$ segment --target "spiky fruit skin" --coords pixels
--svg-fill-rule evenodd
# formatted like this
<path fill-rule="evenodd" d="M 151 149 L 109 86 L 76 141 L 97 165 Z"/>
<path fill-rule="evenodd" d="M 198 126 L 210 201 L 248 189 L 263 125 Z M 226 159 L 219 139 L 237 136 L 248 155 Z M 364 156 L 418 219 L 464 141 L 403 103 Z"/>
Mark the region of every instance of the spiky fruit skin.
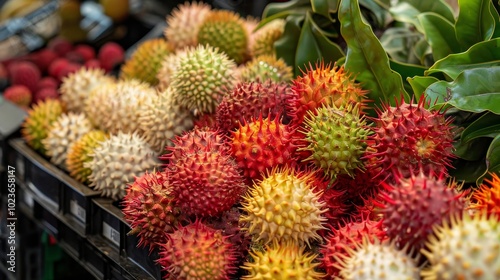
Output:
<path fill-rule="evenodd" d="M 12 64 L 8 67 L 10 82 L 13 85 L 23 85 L 27 87 L 31 92 L 36 92 L 36 86 L 41 77 L 41 73 L 37 66 L 34 63 L 26 61 L 21 61 Z"/>
<path fill-rule="evenodd" d="M 390 243 L 381 243 L 375 239 L 373 243 L 365 239 L 363 243 L 357 245 L 355 249 L 348 248 L 349 256 L 343 258 L 340 262 L 339 268 L 341 268 L 340 273 L 340 278 L 348 280 L 363 280 L 370 279 L 374 280 L 391 279 L 401 279 L 410 280 L 419 279 L 420 272 L 415 260 L 408 256 L 404 251 L 396 249 L 394 245 Z"/>
<path fill-rule="evenodd" d="M 237 14 L 228 10 L 215 10 L 208 14 L 200 26 L 198 34 L 198 43 L 202 45 L 209 45 L 218 48 L 238 64 L 243 63 L 248 57 L 247 50 L 248 36 L 243 19 Z"/>
<path fill-rule="evenodd" d="M 49 156 L 52 163 L 66 170 L 67 170 L 66 161 L 69 148 L 73 143 L 92 130 L 92 126 L 90 122 L 84 114 L 77 114 L 69 112 L 68 113 L 62 114 L 52 125 L 49 130 L 46 138 L 42 140 L 47 155 Z"/>
<path fill-rule="evenodd" d="M 500 276 L 500 225 L 497 217 L 493 216 L 488 217 L 484 212 L 482 214 L 471 216 L 463 214 L 461 218 L 455 217 L 451 219 L 451 223 L 447 223 L 435 229 L 435 235 L 430 237 L 426 249 L 421 251 L 429 260 L 429 266 L 422 271 L 422 278 L 427 280 L 438 279 L 498 279 Z"/>
<path fill-rule="evenodd" d="M 338 67 L 337 65 L 326 64 L 322 61 L 314 66 L 311 65 L 303 71 L 303 74 L 295 78 L 292 82 L 292 91 L 295 97 L 290 104 L 290 110 L 293 117 L 293 122 L 297 124 L 302 123 L 303 119 L 308 115 L 307 111 L 315 112 L 316 109 L 322 107 L 323 104 L 329 104 L 333 103 L 337 107 L 341 107 L 351 103 L 358 103 L 365 104 L 365 96 L 367 92 L 361 88 L 359 84 L 355 82 L 353 77 L 347 72 L 343 66 Z"/>
<path fill-rule="evenodd" d="M 310 252 L 305 252 L 305 247 L 302 247 L 292 242 L 279 242 L 274 241 L 272 246 L 267 246 L 266 251 L 250 251 L 251 262 L 247 262 L 241 267 L 249 272 L 240 279 L 255 280 L 291 279 L 300 280 L 315 280 L 324 279 L 325 275 L 315 270 L 319 263 L 315 261 L 317 255 Z"/>
<path fill-rule="evenodd" d="M 337 229 L 332 227 L 329 235 L 325 239 L 326 242 L 322 245 L 321 249 L 322 259 L 321 257 L 322 266 L 325 270 L 331 279 L 336 276 L 338 276 L 340 271 L 338 267 L 339 263 L 338 261 L 348 256 L 349 254 L 348 248 L 352 249 L 356 249 L 358 245 L 362 244 L 364 239 L 367 238 L 370 242 L 374 242 L 376 240 L 385 240 L 386 238 L 385 232 L 383 231 L 381 222 L 377 222 L 365 219 L 359 222 L 350 222 Z"/>
<path fill-rule="evenodd" d="M 309 246 L 311 241 L 321 239 L 317 231 L 325 228 L 323 225 L 326 220 L 323 214 L 326 210 L 324 207 L 325 203 L 320 200 L 321 192 L 315 192 L 315 187 L 313 184 L 313 173 L 301 173 L 289 168 L 285 168 L 281 170 L 275 168 L 269 172 L 267 176 L 260 181 L 255 182 L 243 197 L 242 205 L 245 212 L 240 218 L 240 222 L 247 225 L 244 229 L 252 235 L 256 241 L 262 240 L 265 245 L 273 240 L 282 241 L 290 241 L 300 244 L 307 243 Z"/>
<path fill-rule="evenodd" d="M 64 110 L 61 101 L 54 99 L 49 99 L 33 106 L 29 112 L 28 110 L 28 115 L 22 125 L 21 133 L 23 138 L 27 143 L 31 147 L 42 154 L 46 155 L 46 150 L 41 141 L 47 137 L 50 128 L 55 121 L 61 116 Z"/>
<path fill-rule="evenodd" d="M 150 102 L 141 107 L 139 113 L 139 127 L 140 134 L 144 136 L 147 143 L 154 149 L 157 154 L 161 154 L 167 146 L 171 145 L 173 137 L 191 129 L 193 126 L 193 118 L 192 114 L 178 103 L 174 98 L 174 94 L 171 88 L 168 88 L 160 93 Z"/>
<path fill-rule="evenodd" d="M 47 73 L 47 71 L 50 65 L 53 61 L 59 57 L 59 56 L 55 51 L 48 48 L 44 48 L 32 53 L 32 60 L 34 64 L 39 68 L 42 73 Z"/>
<path fill-rule="evenodd" d="M 174 47 L 163 38 L 156 38 L 147 40 L 141 43 L 133 53 L 131 57 L 122 65 L 120 75 L 124 79 L 137 79 L 148 83 L 154 87 L 158 84 L 157 74 L 161 66 L 162 61 L 166 56 L 174 51 Z"/>
<path fill-rule="evenodd" d="M 397 170 L 405 177 L 418 172 L 421 167 L 427 172 L 431 170 L 438 171 L 450 166 L 453 155 L 453 144 L 452 119 L 445 117 L 443 112 L 432 112 L 425 108 L 425 98 L 423 94 L 418 103 L 406 103 L 404 100 L 394 107 L 386 104 L 378 113 L 378 117 L 374 121 L 376 125 L 372 127 L 373 134 L 368 139 L 369 148 L 365 157 L 371 163 L 366 167 L 379 170 L 381 178 L 389 180 L 394 179 L 393 172 Z"/>
<path fill-rule="evenodd" d="M 92 161 L 84 163 L 84 168 L 91 168 L 91 174 L 88 178 L 91 182 L 90 186 L 97 190 L 102 191 L 102 196 L 108 197 L 115 200 L 123 198 L 126 193 L 127 184 L 133 182 L 134 178 L 141 176 L 144 172 L 153 170 L 158 165 L 154 152 L 146 142 L 137 133 L 126 133 L 121 132 L 111 136 L 94 149 L 94 153 L 90 155 L 92 157 Z"/>
<path fill-rule="evenodd" d="M 344 193 L 339 191 L 332 188 L 327 187 L 323 189 L 323 191 L 320 200 L 324 202 L 327 210 L 324 214 L 324 216 L 327 220 L 327 225 L 332 226 L 337 226 L 346 216 L 348 214 L 349 206 L 345 200 Z M 320 235 L 323 236 L 329 231 L 320 231 Z"/>
<path fill-rule="evenodd" d="M 236 207 L 232 207 L 230 210 L 223 212 L 221 216 L 214 218 L 210 219 L 206 222 L 208 226 L 220 231 L 224 236 L 228 236 L 228 240 L 232 243 L 235 249 L 236 264 L 242 264 L 246 257 L 247 257 L 249 248 L 251 243 L 251 236 L 247 232 L 243 230 L 239 223 L 239 218 L 241 214 L 240 210 Z"/>
<path fill-rule="evenodd" d="M 265 55 L 255 57 L 244 65 L 240 66 L 237 73 L 238 80 L 242 82 L 253 82 L 258 81 L 263 82 L 269 80 L 280 83 L 281 82 L 285 82 L 287 83 L 291 81 L 293 77 L 293 72 L 292 68 L 285 63 L 283 59 L 273 56 Z"/>
<path fill-rule="evenodd" d="M 253 41 L 251 45 L 251 56 L 256 57 L 262 55 L 275 55 L 275 51 L 274 44 L 278 39 L 280 39 L 284 31 L 286 21 L 283 19 L 275 19 L 263 26 L 261 29 L 257 30 L 253 36 Z"/>
<path fill-rule="evenodd" d="M 59 85 L 58 81 L 55 78 L 48 76 L 41 78 L 39 82 L 37 84 L 37 91 L 42 90 L 40 89 L 47 88 L 58 89 Z"/>
<path fill-rule="evenodd" d="M 239 199 L 241 195 L 246 189 L 243 179 L 233 159 L 227 154 L 221 151 L 213 150 L 200 151 L 196 152 L 184 151 L 184 156 L 168 164 L 166 169 L 169 175 L 169 179 L 175 187 L 173 194 L 179 206 L 186 214 L 198 217 L 212 217 L 220 215 L 221 213 L 230 209 Z"/>
<path fill-rule="evenodd" d="M 168 241 L 164 244 L 159 244 L 161 248 L 159 254 L 158 262 L 169 274 L 166 279 L 231 279 L 231 276 L 236 272 L 234 250 L 233 246 L 221 232 L 207 226 L 197 219 L 195 222 L 184 227 L 180 227 L 175 231 L 168 235 Z"/>
<path fill-rule="evenodd" d="M 176 49 L 174 53 L 170 53 L 165 56 L 162 61 L 159 69 L 156 76 L 158 83 L 156 87 L 161 90 L 164 90 L 171 86 L 172 77 L 179 65 L 180 59 L 185 56 L 190 49 L 191 48 L 185 48 L 180 50 Z"/>
<path fill-rule="evenodd" d="M 105 84 L 114 82 L 114 79 L 106 74 L 103 69 L 91 69 L 83 67 L 63 78 L 59 90 L 61 94 L 61 99 L 64 104 L 66 109 L 70 112 L 79 113 L 83 113 L 86 100 L 93 89 L 97 88 Z"/>
<path fill-rule="evenodd" d="M 203 2 L 194 1 L 190 3 L 187 2 L 178 6 L 166 17 L 167 26 L 164 31 L 164 35 L 168 41 L 172 43 L 177 50 L 185 47 L 198 46 L 198 34 L 200 26 L 208 15 L 211 13 L 211 7 Z"/>
<path fill-rule="evenodd" d="M 290 126 L 282 124 L 277 116 L 273 119 L 267 118 L 263 119 L 260 115 L 258 119 L 252 118 L 250 122 L 241 124 L 239 130 L 232 132 L 231 143 L 231 152 L 241 170 L 246 178 L 253 179 L 260 179 L 265 171 L 275 167 L 287 165 L 294 165 L 296 159 L 293 157 L 295 150 L 295 146 L 293 142 L 292 133 Z"/>
<path fill-rule="evenodd" d="M 49 65 L 48 70 L 47 69 L 49 75 L 54 78 L 60 83 L 61 82 L 59 78 L 61 75 L 61 71 L 66 68 L 69 63 L 70 65 L 70 61 L 67 59 L 62 57 L 58 57 L 60 58 L 57 58 Z"/>
<path fill-rule="evenodd" d="M 317 167 L 323 170 L 326 176 L 334 180 L 338 174 L 346 174 L 353 177 L 355 170 L 364 168 L 361 158 L 365 151 L 366 147 L 366 141 L 369 131 L 366 127 L 366 121 L 364 116 L 360 115 L 359 106 L 348 106 L 344 108 L 337 108 L 334 104 L 329 104 L 317 109 L 315 114 L 310 111 L 308 116 L 305 120 L 305 128 L 304 132 L 307 146 L 299 148 L 300 151 L 306 151 L 312 154 L 302 161 L 307 162 L 311 162 Z"/>
<path fill-rule="evenodd" d="M 461 213 L 465 207 L 464 201 L 461 194 L 456 191 L 456 183 L 447 184 L 445 173 L 437 174 L 420 172 L 408 178 L 397 178 L 398 183 L 393 185 L 389 185 L 383 181 L 382 185 L 386 191 L 381 193 L 381 197 L 382 203 L 379 210 L 383 217 L 383 224 L 388 236 L 394 241 L 396 246 L 400 248 L 406 247 L 412 249 L 417 252 L 424 246 L 428 236 L 432 233 L 434 227 L 447 222 L 454 215 Z"/>
<path fill-rule="evenodd" d="M 4 98 L 21 107 L 28 108 L 30 105 L 32 101 L 33 97 L 31 91 L 26 86 L 22 85 L 12 85 L 4 90 L 3 97 Z"/>
<path fill-rule="evenodd" d="M 500 218 L 500 177 L 495 173 L 491 173 L 491 179 L 486 179 L 473 193 L 470 199 L 471 203 L 472 204 L 468 207 L 475 212 L 485 213 L 489 216 L 493 215 Z"/>
<path fill-rule="evenodd" d="M 200 45 L 195 48 L 191 48 L 184 53 L 180 54 L 178 67 L 174 71 L 172 75 L 171 85 L 176 93 L 176 97 L 180 104 L 192 111 L 197 115 L 204 113 L 213 113 L 221 100 L 225 90 L 232 88 L 234 81 L 234 74 L 235 64 L 222 52 L 209 46 L 204 46 Z"/>
<path fill-rule="evenodd" d="M 288 118 L 287 117 L 286 107 L 287 101 L 291 94 L 290 89 L 285 83 L 276 83 L 269 80 L 262 83 L 253 82 L 243 83 L 239 83 L 230 91 L 226 94 L 217 108 L 216 117 L 218 126 L 222 131 L 227 132 L 234 131 L 239 128 L 242 123 L 250 121 L 257 118 L 261 115 L 265 118 L 273 119 L 277 117 L 284 119 Z"/>
<path fill-rule="evenodd" d="M 176 228 L 180 223 L 182 216 L 180 209 L 176 206 L 171 194 L 173 187 L 169 182 L 165 173 L 161 172 L 146 172 L 141 176 L 135 178 L 134 182 L 130 184 L 123 199 L 123 210 L 124 218 L 129 224 L 131 228 L 130 234 L 135 234 L 140 237 L 137 247 L 148 246 L 152 250 L 160 244 L 165 244 L 167 241 L 167 234 L 174 232 Z"/>
<path fill-rule="evenodd" d="M 90 182 L 88 179 L 91 173 L 91 169 L 87 167 L 84 167 L 84 163 L 92 161 L 92 156 L 94 149 L 98 146 L 105 140 L 110 136 L 108 134 L 100 130 L 92 130 L 87 133 L 77 140 L 69 147 L 67 155 L 66 162 L 67 169 L 72 177 L 81 182 L 85 184 L 89 184 Z"/>
<path fill-rule="evenodd" d="M 94 125 L 103 130 L 113 134 L 120 132 L 130 133 L 139 132 L 141 124 L 139 120 L 144 106 L 151 103 L 158 94 L 156 90 L 146 83 L 135 80 L 121 80 L 114 83 L 108 83 L 93 90 L 85 103 L 85 111 Z"/>
<path fill-rule="evenodd" d="M 379 186 L 381 182 L 378 180 L 374 179 L 376 174 L 373 170 L 369 169 L 365 170 L 358 169 L 354 171 L 353 176 L 350 176 L 346 174 L 342 174 L 336 177 L 333 188 L 339 191 L 344 193 L 343 198 L 350 200 L 355 200 L 361 198 L 365 198 L 372 197 L 379 192 Z"/>
<path fill-rule="evenodd" d="M 213 151 L 213 150 L 222 152 L 224 154 L 229 154 L 230 148 L 227 142 L 227 138 L 221 134 L 219 130 L 206 127 L 196 127 L 191 130 L 187 131 L 181 135 L 176 136 L 172 141 L 172 145 L 165 148 L 168 153 L 159 158 L 173 164 L 178 160 L 193 153 Z"/>

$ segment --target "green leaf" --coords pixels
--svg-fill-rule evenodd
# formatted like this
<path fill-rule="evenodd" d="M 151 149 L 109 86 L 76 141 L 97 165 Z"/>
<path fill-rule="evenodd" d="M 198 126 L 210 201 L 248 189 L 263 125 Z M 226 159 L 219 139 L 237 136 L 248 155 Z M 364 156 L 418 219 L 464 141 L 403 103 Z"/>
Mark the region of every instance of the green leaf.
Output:
<path fill-rule="evenodd" d="M 484 160 L 487 150 L 492 140 L 491 138 L 477 138 L 468 142 L 463 141 L 463 139 L 460 139 L 454 143 L 455 150 L 454 154 L 460 158 L 469 161 Z"/>
<path fill-rule="evenodd" d="M 423 33 L 424 30 L 417 16 L 420 14 L 428 12 L 432 12 L 440 15 L 450 23 L 450 24 L 455 22 L 453 12 L 450 6 L 445 2 L 441 0 L 426 1 L 418 0 L 403 0 L 388 9 L 395 20 L 402 22 L 410 23 L 416 27 L 416 29 Z"/>
<path fill-rule="evenodd" d="M 430 85 L 440 80 L 437 79 L 437 78 L 429 76 L 418 76 L 411 78 L 407 78 L 407 80 L 411 87 L 413 91 L 413 95 L 416 97 L 417 101 L 420 97 Z"/>
<path fill-rule="evenodd" d="M 386 29 L 380 39 L 380 41 L 383 47 L 389 56 L 393 60 L 405 63 L 415 63 L 419 62 L 419 58 L 414 55 L 413 48 L 419 40 L 423 37 L 422 34 L 415 31 L 407 27 L 393 27 Z"/>
<path fill-rule="evenodd" d="M 336 13 L 338 9 L 338 7 L 340 0 L 311 0 L 311 4 L 313 12 L 324 16 L 328 18 L 332 21 L 334 20 L 331 15 Z"/>
<path fill-rule="evenodd" d="M 452 177 L 458 181 L 466 183 L 473 183 L 477 185 L 478 179 L 482 178 L 485 174 L 487 172 L 487 168 L 486 163 L 484 158 L 476 161 L 468 161 L 460 159 L 457 160 L 453 163 L 454 169 L 450 169 L 449 173 Z"/>
<path fill-rule="evenodd" d="M 300 75 L 301 73 L 300 69 L 304 69 L 304 67 L 310 63 L 313 63 L 322 59 L 326 62 L 333 62 L 345 55 L 339 46 L 332 42 L 322 33 L 320 28 L 315 23 L 312 19 L 311 14 L 307 13 L 301 32 L 295 55 L 295 75 Z"/>
<path fill-rule="evenodd" d="M 389 13 L 379 4 L 374 0 L 359 0 L 359 4 L 363 7 L 370 11 L 374 19 L 376 19 L 376 24 L 374 27 L 382 28 L 386 26 L 389 21 L 388 19 L 389 17 Z"/>
<path fill-rule="evenodd" d="M 426 93 L 431 99 L 437 102 L 435 106 L 442 106 L 445 102 L 461 110 L 479 113 L 479 112 L 490 111 L 496 114 L 500 114 L 500 67 L 489 67 L 487 68 L 479 68 L 464 70 L 453 82 L 440 81 L 433 84 L 427 88 Z"/>
<path fill-rule="evenodd" d="M 262 19 L 254 29 L 253 32 L 255 32 L 270 22 L 276 19 L 283 18 L 281 19 L 285 19 L 288 17 L 293 15 L 298 16 L 305 15 L 307 11 L 310 11 L 310 7 L 298 7 L 300 8 L 296 8 L 282 11 L 271 15 Z"/>
<path fill-rule="evenodd" d="M 476 43 L 488 40 L 491 38 L 495 28 L 495 20 L 490 11 L 491 5 L 491 0 L 459 0 L 459 14 L 455 26 L 457 40 L 463 51 Z"/>
<path fill-rule="evenodd" d="M 460 51 L 459 45 L 455 36 L 455 30 L 454 26 L 450 22 L 440 15 L 433 13 L 423 13 L 417 16 L 422 27 L 426 38 L 432 50 L 432 53 L 435 61 L 445 57 L 452 53 L 456 53 Z"/>
<path fill-rule="evenodd" d="M 438 61 L 427 70 L 425 74 L 429 74 L 439 72 L 443 72 L 453 79 L 456 79 L 459 74 L 464 70 L 482 67 L 500 66 L 500 38 L 496 38 L 488 41 L 478 43 L 474 45 L 466 51 L 458 54 L 452 54 Z"/>
<path fill-rule="evenodd" d="M 295 56 L 297 49 L 297 45 L 299 41 L 299 37 L 301 33 L 301 29 L 303 21 L 304 21 L 305 15 L 293 15 L 289 17 L 288 16 L 285 26 L 284 32 L 281 38 L 276 41 L 274 45 L 276 51 L 277 57 L 282 58 L 288 66 L 295 67 Z"/>
<path fill-rule="evenodd" d="M 494 19 L 495 27 L 494 34 L 493 32 L 492 38 L 496 38 L 500 37 L 500 16 L 498 10 L 492 2 L 490 9 L 492 15 Z M 498 3 L 497 1 L 496 3 Z"/>
<path fill-rule="evenodd" d="M 488 112 L 480 117 L 466 128 L 461 135 L 461 141 L 468 142 L 472 140 L 477 138 L 484 137 L 493 138 L 500 134 L 500 115 L 495 114 Z"/>
<path fill-rule="evenodd" d="M 500 135 L 497 135 L 492 141 L 486 154 L 486 160 L 487 170 L 490 172 L 495 172 L 500 171 Z"/>
<path fill-rule="evenodd" d="M 278 3 L 271 3 L 267 4 L 263 12 L 262 17 L 264 19 L 274 15 L 280 13 L 293 10 L 299 8 L 303 8 L 305 7 L 310 9 L 311 5 L 310 4 L 310 0 L 292 0 L 290 1 Z"/>
<path fill-rule="evenodd" d="M 408 98 L 407 94 L 404 90 L 401 75 L 390 68 L 388 57 L 380 42 L 373 32 L 370 26 L 365 23 L 361 15 L 359 5 L 357 0 L 342 0 L 339 9 L 339 17 L 341 24 L 341 33 L 347 44 L 347 51 L 345 64 L 345 68 L 351 73 L 353 73 L 365 89 L 369 90 L 369 98 L 377 104 L 381 102 L 393 102 L 403 94 Z"/>

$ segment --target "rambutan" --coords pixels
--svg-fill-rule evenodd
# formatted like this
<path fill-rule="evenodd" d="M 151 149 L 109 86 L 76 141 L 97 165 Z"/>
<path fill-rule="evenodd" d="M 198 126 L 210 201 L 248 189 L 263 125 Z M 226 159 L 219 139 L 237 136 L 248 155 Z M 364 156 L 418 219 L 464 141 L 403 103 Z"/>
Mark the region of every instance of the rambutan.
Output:
<path fill-rule="evenodd" d="M 73 49 L 73 44 L 68 40 L 62 37 L 55 37 L 50 40 L 47 44 L 47 48 L 50 50 L 54 51 L 60 57 L 64 57 L 67 53 Z"/>
<path fill-rule="evenodd" d="M 495 173 L 491 173 L 491 179 L 485 179 L 483 183 L 479 187 L 479 188 L 474 190 L 470 199 L 471 204 L 468 208 L 474 212 L 485 213 L 489 216 L 494 215 L 500 219 L 500 177 Z"/>
<path fill-rule="evenodd" d="M 274 168 L 266 174 L 262 180 L 256 180 L 253 185 L 243 197 L 242 205 L 244 212 L 240 218 L 240 222 L 245 225 L 244 229 L 250 233 L 255 241 L 261 240 L 265 245 L 273 241 L 291 241 L 297 244 L 306 244 L 310 247 L 312 241 L 321 239 L 318 231 L 324 229 L 326 219 L 323 215 L 326 211 L 325 202 L 321 200 L 321 190 L 316 190 L 314 173 L 308 172 L 299 172 L 287 167 L 281 169 Z"/>
<path fill-rule="evenodd" d="M 59 99 L 60 97 L 59 91 L 57 89 L 48 87 L 46 88 L 39 89 L 37 92 L 36 91 L 33 97 L 33 101 L 34 103 L 38 103 L 47 99 Z"/>
<path fill-rule="evenodd" d="M 229 241 L 227 236 L 223 236 L 220 231 L 214 229 L 206 225 L 199 220 L 186 226 L 180 226 L 177 230 L 172 233 L 168 234 L 168 241 L 163 244 L 159 244 L 160 248 L 158 263 L 166 270 L 170 279 L 230 279 L 237 269 L 235 265 L 236 260 L 234 247 Z"/>
<path fill-rule="evenodd" d="M 24 108 L 28 108 L 32 102 L 33 96 L 29 88 L 23 85 L 12 85 L 4 90 L 3 97 L 4 98 L 19 106 Z"/>
<path fill-rule="evenodd" d="M 331 63 L 327 64 L 323 60 L 319 63 L 316 63 L 315 68 L 311 65 L 302 71 L 302 75 L 297 77 L 292 82 L 292 92 L 294 97 L 290 103 L 290 111 L 293 118 L 293 123 L 300 125 L 305 117 L 308 115 L 307 111 L 311 111 L 315 113 L 316 109 L 321 108 L 323 104 L 327 105 L 332 103 L 337 107 L 345 106 L 351 103 L 361 103 L 361 110 L 366 100 L 365 96 L 367 91 L 362 89 L 360 85 L 354 81 L 352 75 L 348 73 L 343 66 L 332 65 Z"/>
<path fill-rule="evenodd" d="M 36 92 L 38 82 L 41 78 L 41 73 L 37 66 L 34 63 L 26 61 L 21 61 L 19 62 L 13 63 L 8 67 L 10 82 L 13 85 L 23 85 L 27 87 L 31 92 Z"/>
<path fill-rule="evenodd" d="M 95 49 L 91 46 L 86 44 L 79 44 L 74 46 L 73 51 L 79 54 L 83 59 L 83 63 L 96 58 L 96 53 Z"/>
<path fill-rule="evenodd" d="M 413 249 L 416 253 L 423 247 L 428 236 L 433 233 L 433 228 L 443 223 L 447 223 L 452 216 L 462 212 L 465 207 L 463 193 L 457 193 L 457 186 L 456 182 L 446 183 L 446 174 L 442 171 L 436 175 L 432 172 L 427 173 L 420 171 L 419 173 L 413 174 L 408 178 L 402 178 L 397 175 L 396 180 L 398 183 L 390 185 L 383 181 L 381 185 L 386 191 L 381 192 L 381 202 L 379 211 L 382 215 L 383 219 L 383 225 L 387 234 L 395 243 L 398 248 L 404 248 Z"/>
<path fill-rule="evenodd" d="M 177 204 L 182 210 L 186 214 L 197 217 L 212 217 L 220 215 L 221 213 L 230 209 L 239 199 L 246 189 L 243 178 L 234 161 L 229 155 L 221 151 L 208 149 L 204 150 L 194 151 L 185 150 L 181 152 L 185 155 L 169 163 L 164 171 L 168 173 L 170 182 L 174 186 L 173 195 Z"/>
<path fill-rule="evenodd" d="M 423 94 L 417 104 L 407 103 L 403 100 L 394 107 L 386 104 L 378 112 L 378 118 L 374 118 L 375 126 L 370 127 L 373 133 L 368 139 L 368 148 L 364 157 L 367 161 L 366 169 L 374 169 L 380 172 L 375 176 L 382 180 L 394 180 L 393 171 L 401 173 L 402 177 L 407 177 L 423 168 L 427 172 L 432 170 L 437 172 L 451 166 L 451 161 L 454 157 L 453 152 L 453 144 L 454 134 L 452 130 L 452 119 L 445 117 L 443 112 L 439 111 L 433 112 L 425 108 L 426 98 Z"/>
<path fill-rule="evenodd" d="M 59 56 L 54 50 L 47 48 L 45 48 L 40 50 L 33 53 L 31 57 L 33 62 L 35 63 L 42 73 L 47 73 L 49 67 L 51 63 L 59 57 Z"/>
<path fill-rule="evenodd" d="M 124 207 L 122 210 L 125 220 L 130 224 L 131 230 L 128 234 L 137 234 L 140 238 L 138 247 L 145 246 L 149 246 L 151 251 L 160 244 L 165 244 L 167 241 L 167 234 L 174 232 L 176 228 L 180 223 L 182 218 L 182 214 L 180 210 L 175 204 L 171 193 L 173 188 L 170 184 L 166 175 L 162 172 L 146 172 L 141 176 L 135 178 L 134 182 L 129 185 L 122 203 Z"/>
<path fill-rule="evenodd" d="M 57 89 L 59 85 L 59 82 L 54 78 L 50 76 L 47 76 L 40 79 L 37 84 L 37 91 L 44 88 L 48 88 Z"/>
<path fill-rule="evenodd" d="M 349 255 L 349 249 L 355 249 L 362 244 L 365 238 L 372 242 L 376 240 L 385 240 L 386 236 L 383 230 L 381 222 L 376 222 L 368 219 L 364 219 L 360 221 L 348 222 L 344 225 L 337 228 L 331 226 L 331 231 L 325 239 L 326 243 L 321 246 L 321 258 L 322 266 L 325 270 L 331 279 L 339 275 L 339 263 L 338 261 Z"/>
<path fill-rule="evenodd" d="M 258 118 L 253 118 L 248 122 L 241 123 L 239 129 L 232 133 L 231 142 L 231 146 L 232 154 L 245 177 L 249 179 L 257 179 L 261 178 L 265 171 L 275 167 L 288 165 L 293 166 L 296 162 L 294 154 L 296 148 L 293 142 L 292 133 L 290 126 L 283 124 L 278 116 L 271 118 L 264 118 L 260 114 Z"/>
<path fill-rule="evenodd" d="M 221 130 L 228 133 L 234 131 L 239 128 L 242 123 L 251 121 L 253 117 L 255 120 L 260 114 L 264 118 L 268 118 L 273 119 L 279 117 L 285 122 L 287 121 L 286 105 L 291 93 L 289 86 L 283 83 L 277 83 L 269 80 L 265 82 L 251 82 L 239 83 L 231 90 L 226 94 L 217 108 L 216 115 L 218 125 Z"/>
<path fill-rule="evenodd" d="M 118 44 L 114 42 L 106 42 L 98 51 L 97 57 L 100 62 L 101 67 L 107 72 L 111 71 L 117 66 L 124 62 L 125 58 L 125 52 L 123 48 Z"/>

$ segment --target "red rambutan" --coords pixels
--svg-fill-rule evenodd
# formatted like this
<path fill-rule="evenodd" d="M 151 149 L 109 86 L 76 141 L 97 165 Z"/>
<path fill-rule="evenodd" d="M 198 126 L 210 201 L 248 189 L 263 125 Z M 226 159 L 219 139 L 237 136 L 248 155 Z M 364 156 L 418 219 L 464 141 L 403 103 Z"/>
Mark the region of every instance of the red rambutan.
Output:
<path fill-rule="evenodd" d="M 5 89 L 3 96 L 5 99 L 10 101 L 18 106 L 28 108 L 30 105 L 33 98 L 32 99 L 32 94 L 31 92 L 26 86 L 22 85 L 13 85 Z"/>

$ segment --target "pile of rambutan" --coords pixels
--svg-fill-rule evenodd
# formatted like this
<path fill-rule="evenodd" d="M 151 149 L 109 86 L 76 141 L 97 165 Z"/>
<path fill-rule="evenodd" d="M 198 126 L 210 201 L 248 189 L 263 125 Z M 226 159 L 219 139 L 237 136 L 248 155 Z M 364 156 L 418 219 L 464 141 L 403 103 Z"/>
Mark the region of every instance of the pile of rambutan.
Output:
<path fill-rule="evenodd" d="M 125 218 L 140 241 L 138 246 L 160 251 L 158 262 L 168 279 L 499 279 L 500 255 L 500 179 L 495 175 L 477 190 L 466 190 L 448 174 L 452 165 L 454 132 L 453 121 L 441 110 L 430 110 L 426 96 L 408 100 L 401 98 L 374 109 L 361 84 L 355 82 L 356 74 L 333 62 L 317 61 L 304 66 L 301 76 L 293 77 L 291 68 L 273 54 L 273 43 L 282 35 L 283 23 L 269 25 L 275 29 L 253 32 L 256 20 L 243 18 L 232 12 L 215 10 L 203 3 L 193 2 L 181 5 L 168 16 L 165 37 L 142 45 L 125 65 L 126 72 L 117 78 L 103 71 L 82 68 L 62 80 L 63 98 L 57 104 L 42 102 L 32 109 L 22 130 L 27 142 L 77 179 L 102 192 L 103 196 L 119 201 Z M 368 108 L 376 110 L 376 116 L 368 116 Z M 87 81 L 75 87 L 74 79 Z M 48 134 L 42 131 L 55 126 Z"/>

